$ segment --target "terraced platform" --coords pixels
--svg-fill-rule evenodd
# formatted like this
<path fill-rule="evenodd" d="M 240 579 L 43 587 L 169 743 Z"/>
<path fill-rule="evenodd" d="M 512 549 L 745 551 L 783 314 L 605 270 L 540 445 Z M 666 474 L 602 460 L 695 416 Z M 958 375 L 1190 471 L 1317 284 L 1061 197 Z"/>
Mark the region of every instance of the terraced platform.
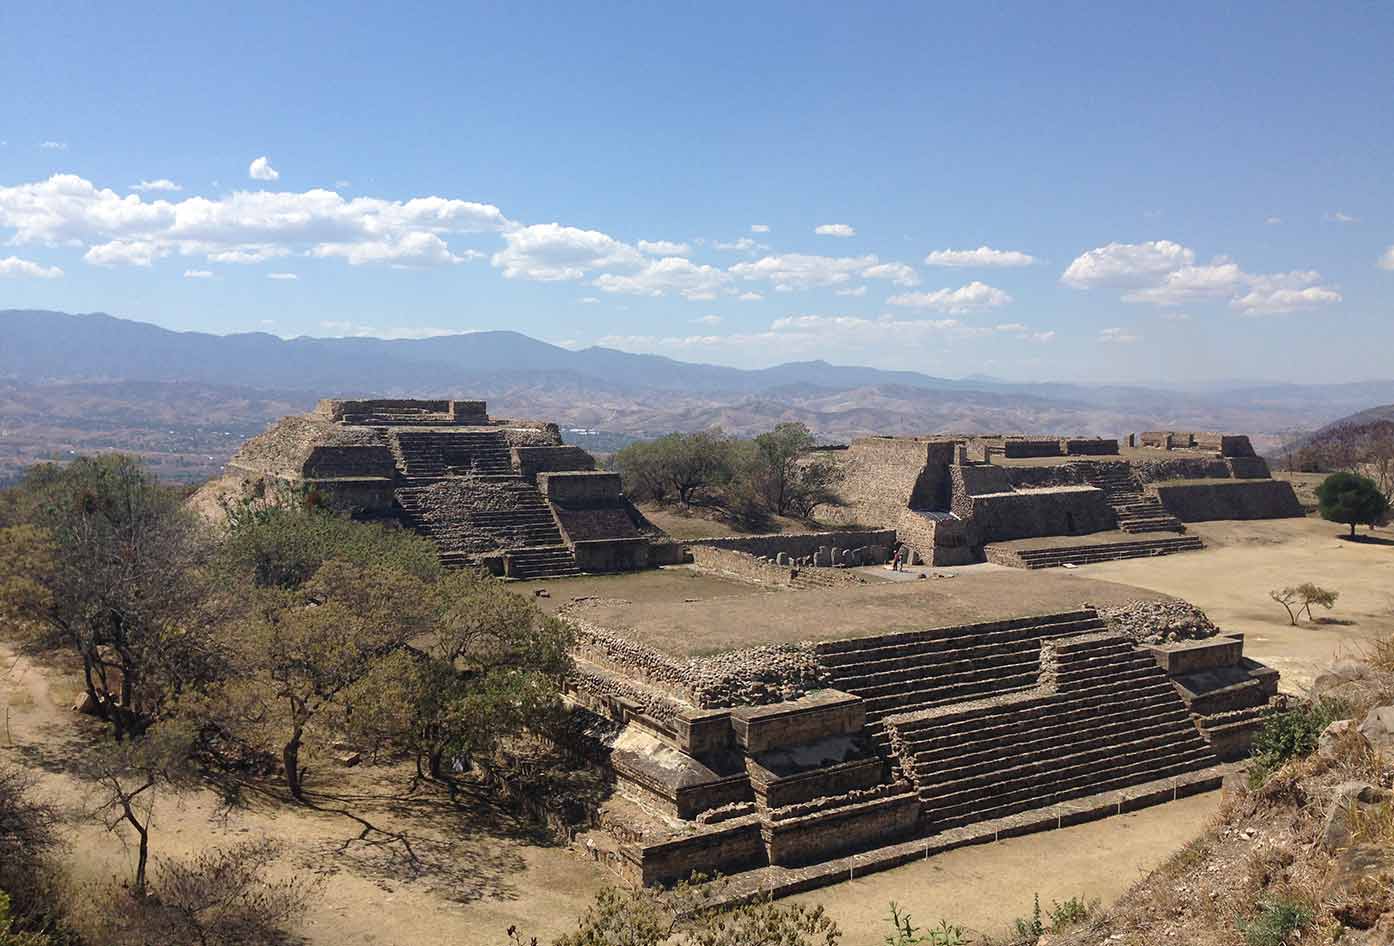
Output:
<path fill-rule="evenodd" d="M 1204 549 L 1204 543 L 1195 535 L 1134 538 L 1125 537 L 1106 540 L 1097 535 L 1093 535 L 989 544 L 983 548 L 988 562 L 1019 568 L 1036 569 L 1055 567 L 1067 564 L 1079 565 L 1100 562 L 1150 557 Z"/>
<path fill-rule="evenodd" d="M 1137 534 L 1159 532 L 1185 533 L 1185 525 L 1167 510 L 1156 497 L 1146 495 L 1140 482 L 1128 463 L 1099 464 L 1087 478 L 1089 484 L 1103 490 L 1107 502 L 1115 511 L 1120 529 L 1125 532 Z"/>

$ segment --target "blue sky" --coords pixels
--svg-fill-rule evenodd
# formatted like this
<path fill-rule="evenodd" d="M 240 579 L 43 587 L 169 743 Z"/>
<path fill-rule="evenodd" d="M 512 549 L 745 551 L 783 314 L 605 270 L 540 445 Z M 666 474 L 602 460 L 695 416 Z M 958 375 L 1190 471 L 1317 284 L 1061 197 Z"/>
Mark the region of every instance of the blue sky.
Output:
<path fill-rule="evenodd" d="M 248 2 L 230 5 L 5 4 L 0 22 L 0 306 L 107 312 L 179 329 L 399 337 L 506 327 L 571 347 L 595 344 L 746 367 L 813 358 L 947 374 L 1071 380 L 1351 379 L 1394 376 L 1394 7 L 1378 4 L 1172 4 L 1148 13 L 1074 4 L 770 4 L 337 4 L 331 12 Z"/>

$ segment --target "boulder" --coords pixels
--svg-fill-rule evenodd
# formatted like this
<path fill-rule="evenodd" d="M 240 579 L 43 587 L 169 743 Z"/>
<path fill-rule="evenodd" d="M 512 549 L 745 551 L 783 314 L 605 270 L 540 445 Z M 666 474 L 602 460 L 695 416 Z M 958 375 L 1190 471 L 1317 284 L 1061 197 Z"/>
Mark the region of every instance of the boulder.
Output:
<path fill-rule="evenodd" d="M 1386 759 L 1394 761 L 1394 704 L 1372 708 L 1360 725 L 1359 731 L 1374 751 Z"/>
<path fill-rule="evenodd" d="M 1346 659 L 1337 662 L 1315 678 L 1311 688 L 1311 698 L 1316 699 L 1337 699 L 1359 701 L 1367 689 L 1373 675 L 1370 667 L 1361 661 Z"/>
<path fill-rule="evenodd" d="M 1325 728 L 1318 738 L 1317 752 L 1322 757 L 1330 760 L 1336 758 L 1343 743 L 1350 738 L 1349 733 L 1356 732 L 1354 719 L 1335 720 Z"/>
<path fill-rule="evenodd" d="M 1394 793 L 1366 782 L 1353 781 L 1338 784 L 1332 791 L 1331 801 L 1321 838 L 1322 845 L 1329 851 L 1335 852 L 1350 848 L 1354 833 L 1354 820 L 1357 812 L 1389 803 Z"/>

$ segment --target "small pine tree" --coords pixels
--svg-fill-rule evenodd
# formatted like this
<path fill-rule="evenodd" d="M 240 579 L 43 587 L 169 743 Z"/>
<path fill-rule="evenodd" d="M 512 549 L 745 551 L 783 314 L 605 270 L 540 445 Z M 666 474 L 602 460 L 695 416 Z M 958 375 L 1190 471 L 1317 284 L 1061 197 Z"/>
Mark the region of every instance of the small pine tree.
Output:
<path fill-rule="evenodd" d="M 1349 525 L 1351 538 L 1355 536 L 1356 525 L 1363 524 L 1373 526 L 1378 523 L 1389 509 L 1389 501 L 1370 478 L 1350 472 L 1339 472 L 1327 477 L 1316 489 L 1320 513 L 1324 519 Z"/>

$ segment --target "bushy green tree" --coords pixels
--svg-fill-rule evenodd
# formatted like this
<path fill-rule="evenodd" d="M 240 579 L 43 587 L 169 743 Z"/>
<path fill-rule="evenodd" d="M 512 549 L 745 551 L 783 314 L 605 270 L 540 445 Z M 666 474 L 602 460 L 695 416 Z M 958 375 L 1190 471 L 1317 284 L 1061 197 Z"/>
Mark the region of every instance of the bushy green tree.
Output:
<path fill-rule="evenodd" d="M 333 560 L 392 569 L 427 581 L 441 574 L 437 551 L 428 540 L 412 532 L 373 523 L 356 522 L 344 516 L 313 506 L 293 505 L 247 506 L 229 516 L 230 528 L 220 550 L 220 566 L 236 580 L 249 580 L 259 587 L 295 588 L 309 579 L 325 561 Z"/>
<path fill-rule="evenodd" d="M 1359 524 L 1373 526 L 1379 523 L 1389 508 L 1389 500 L 1370 478 L 1352 472 L 1339 472 L 1327 477 L 1317 488 L 1320 515 L 1329 521 L 1349 524 L 1352 538 Z"/>
<path fill-rule="evenodd" d="M 800 423 L 782 423 L 770 432 L 757 436 L 754 441 L 754 451 L 748 473 L 758 494 L 762 496 L 768 509 L 776 515 L 785 515 L 791 512 L 808 518 L 818 506 L 838 501 L 836 490 L 841 481 L 841 469 L 832 462 L 811 456 L 816 445 L 816 440 L 806 426 Z"/>
<path fill-rule="evenodd" d="M 196 521 L 181 508 L 178 493 L 160 484 L 135 457 L 112 454 L 78 459 L 60 469 L 44 468 L 19 486 L 23 498 L 6 503 L 11 524 L 0 531 L 0 618 L 38 635 L 46 643 L 68 649 L 81 659 L 86 692 L 93 711 L 110 722 L 118 739 L 138 734 L 158 716 L 167 700 L 212 672 L 217 662 L 210 659 L 209 623 L 202 614 L 211 601 L 199 567 L 207 549 Z"/>
<path fill-rule="evenodd" d="M 705 492 L 713 494 L 730 482 L 735 472 L 732 453 L 732 441 L 717 429 L 688 434 L 674 433 L 652 440 L 629 445 L 615 454 L 613 464 L 624 480 L 627 493 L 635 499 L 661 501 L 673 496 L 686 506 Z"/>

